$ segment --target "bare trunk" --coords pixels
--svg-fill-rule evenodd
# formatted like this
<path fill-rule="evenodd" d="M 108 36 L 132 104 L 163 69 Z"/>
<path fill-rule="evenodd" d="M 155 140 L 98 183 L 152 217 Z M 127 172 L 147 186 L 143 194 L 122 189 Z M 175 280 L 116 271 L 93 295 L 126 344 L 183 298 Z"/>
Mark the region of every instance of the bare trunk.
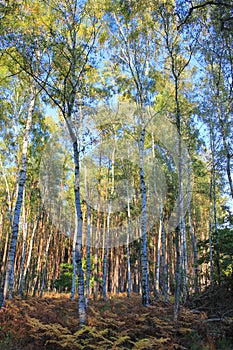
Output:
<path fill-rule="evenodd" d="M 155 278 L 156 276 L 155 284 L 155 288 L 156 296 L 158 297 L 160 293 L 160 273 L 161 249 L 161 243 L 162 231 L 163 227 L 162 226 L 163 224 L 161 219 L 160 217 L 159 225 L 159 229 L 157 245 L 157 254 L 156 265 Z"/>
<path fill-rule="evenodd" d="M 216 265 L 217 269 L 218 283 L 220 284 L 221 280 L 220 271 L 220 266 L 219 245 L 218 225 L 217 216 L 217 212 L 216 185 L 216 163 L 215 165 L 216 159 L 216 147 L 215 142 L 216 144 L 215 137 L 214 128 L 211 120 L 210 125 L 210 141 L 211 147 L 212 167 L 211 177 L 212 179 L 212 196 L 211 194 L 213 205 L 213 214 L 214 232 L 216 236 Z"/>
<path fill-rule="evenodd" d="M 26 252 L 27 236 L 27 225 L 25 209 L 25 195 L 24 193 L 23 210 L 23 245 L 21 262 L 20 271 L 20 283 L 19 292 L 19 296 L 22 297 L 23 287 L 23 283 L 24 269 Z"/>
<path fill-rule="evenodd" d="M 112 291 L 114 295 L 118 294 L 119 292 L 119 247 L 115 247 L 114 249 L 115 253 L 115 261 L 113 275 L 113 289 Z"/>
<path fill-rule="evenodd" d="M 75 194 L 75 200 L 77 220 L 77 233 L 76 250 L 75 255 L 77 267 L 78 277 L 78 310 L 80 325 L 86 324 L 87 320 L 85 303 L 84 286 L 84 277 L 82 265 L 82 213 L 81 209 L 80 190 L 80 163 L 78 146 L 77 140 L 73 142 L 74 159 L 75 169 L 75 184 L 74 188 Z"/>
<path fill-rule="evenodd" d="M 149 293 L 148 274 L 148 270 L 147 247 L 147 234 L 146 236 L 147 231 L 146 212 L 146 206 L 147 204 L 146 195 L 145 177 L 144 170 L 144 156 L 145 134 L 145 128 L 143 127 L 140 134 L 139 147 L 139 158 L 140 180 L 141 202 L 141 208 L 142 206 L 141 213 L 141 267 L 142 275 L 141 279 L 142 287 L 142 303 L 145 307 L 149 305 Z"/>
<path fill-rule="evenodd" d="M 48 256 L 50 244 L 53 232 L 51 227 L 51 231 L 49 235 L 49 239 L 48 237 L 45 253 L 44 266 L 43 268 L 41 284 L 40 289 L 40 297 L 44 296 L 43 295 L 45 283 L 45 280 L 47 268 Z"/>
<path fill-rule="evenodd" d="M 187 253 L 187 249 L 186 232 L 186 228 L 183 210 L 183 204 L 182 206 L 182 272 L 183 286 L 182 284 L 183 290 L 183 302 L 186 302 L 187 297 L 188 293 L 187 281 L 188 275 L 188 268 Z"/>
<path fill-rule="evenodd" d="M 102 159 L 102 151 L 101 144 L 102 140 L 100 140 L 100 146 L 99 163 L 98 182 L 98 194 L 97 213 L 97 218 L 96 237 L 96 243 L 94 255 L 94 299 L 97 300 L 99 287 L 98 274 L 98 247 L 100 235 L 102 217 L 101 210 L 101 179 Z"/>
<path fill-rule="evenodd" d="M 16 250 L 17 238 L 18 240 L 19 223 L 21 211 L 24 189 L 26 180 L 27 160 L 29 140 L 29 135 L 32 123 L 33 112 L 35 104 L 36 96 L 32 90 L 30 103 L 29 105 L 24 136 L 23 140 L 21 162 L 20 166 L 21 168 L 19 176 L 18 189 L 16 202 L 14 210 L 14 216 L 13 220 L 12 233 L 8 255 L 4 285 L 3 293 L 1 293 L 0 307 L 3 307 L 8 290 L 10 289 L 10 294 L 12 294 L 13 285 L 14 267 Z"/>
<path fill-rule="evenodd" d="M 226 156 L 226 171 L 229 185 L 230 189 L 230 193 L 233 200 L 233 183 L 231 171 L 231 165 L 232 153 L 230 152 L 230 148 L 228 145 L 226 132 L 223 118 L 220 103 L 219 89 L 217 86 L 217 112 L 220 125 L 221 134 L 223 143 L 225 158 Z M 231 110 L 231 102 L 229 102 L 229 105 L 228 110 L 226 114 L 226 118 L 228 117 L 229 119 L 229 115 Z"/>
<path fill-rule="evenodd" d="M 209 273 L 210 285 L 214 284 L 213 283 L 213 250 L 212 233 L 213 230 L 212 225 L 213 227 L 212 222 L 212 184 L 210 184 L 210 207 L 209 224 L 209 269 L 210 269 Z"/>
<path fill-rule="evenodd" d="M 167 280 L 168 282 L 167 269 L 167 263 L 166 244 L 166 237 L 164 224 L 164 220 L 163 215 L 162 208 L 161 206 L 160 213 L 161 232 L 161 246 L 162 244 L 161 251 L 161 255 L 162 273 L 162 291 L 165 301 L 168 301 L 168 285 Z"/>
<path fill-rule="evenodd" d="M 174 320 L 177 321 L 179 314 L 180 299 L 181 289 L 181 250 L 182 228 L 182 206 L 183 200 L 182 195 L 183 197 L 182 188 L 182 158 L 181 160 L 182 155 L 181 132 L 181 127 L 180 108 L 178 94 L 178 79 L 176 75 L 173 70 L 175 81 L 175 91 L 176 113 L 176 120 L 178 135 L 178 171 L 179 187 L 179 191 L 178 218 L 179 222 L 176 231 L 175 246 L 176 244 L 176 277 L 175 292 L 174 315 Z"/>
<path fill-rule="evenodd" d="M 73 238 L 72 251 L 72 257 L 73 271 L 72 278 L 71 295 L 71 300 L 73 301 L 75 297 L 76 285 L 77 270 L 76 259 L 76 251 L 77 233 L 78 228 L 77 221 L 77 216 L 75 219 L 75 230 Z"/>
<path fill-rule="evenodd" d="M 112 208 L 112 203 L 114 191 L 115 181 L 115 161 L 116 143 L 116 135 L 115 133 L 114 141 L 114 145 L 112 153 L 111 166 L 111 183 L 110 196 L 108 206 L 107 223 L 106 240 L 104 250 L 104 256 L 103 275 L 103 293 L 104 299 L 106 302 L 107 298 L 107 282 L 106 284 L 107 276 L 107 260 L 109 247 L 110 227 L 110 219 Z"/>
<path fill-rule="evenodd" d="M 191 183 L 191 162 L 189 162 L 188 167 L 188 209 L 187 207 L 188 214 L 189 234 L 192 242 L 193 250 L 193 265 L 194 285 L 194 292 L 197 293 L 199 292 L 198 283 L 198 276 L 199 272 L 198 263 L 198 254 L 196 236 L 195 231 L 193 226 L 193 222 L 191 206 L 191 190 L 192 192 Z"/>
<path fill-rule="evenodd" d="M 127 296 L 130 297 L 131 293 L 131 273 L 130 256 L 130 247 L 129 247 L 131 228 L 131 219 L 130 208 L 129 189 L 128 180 L 127 182 L 127 212 L 128 218 L 127 237 L 126 247 L 127 261 Z"/>
<path fill-rule="evenodd" d="M 28 270 L 30 265 L 32 253 L 33 247 L 33 245 L 35 234 L 37 230 L 38 224 L 40 220 L 42 209 L 42 204 L 40 207 L 39 213 L 38 215 L 35 223 L 33 229 L 30 241 L 29 250 L 26 264 L 21 280 L 20 288 L 22 293 L 24 286 L 24 285 L 27 275 Z"/>
<path fill-rule="evenodd" d="M 4 248 L 1 266 L 1 274 L 4 275 L 6 267 L 6 263 L 8 250 L 9 242 L 9 233 L 11 232 L 12 228 L 12 203 L 9 186 L 7 178 L 4 167 L 2 163 L 1 157 L 0 156 L 0 160 L 1 172 L 6 186 L 7 198 L 8 209 L 9 217 L 9 226 L 6 231 L 6 235 L 5 239 Z M 1 238 L 0 238 L 3 245 L 3 237 L 2 237 L 4 218 L 3 220 L 3 215 L 1 212 Z"/>
<path fill-rule="evenodd" d="M 87 174 L 86 163 L 84 166 L 85 180 L 84 178 L 85 192 L 86 201 L 87 213 L 87 263 L 86 282 L 86 304 L 87 306 L 90 294 L 90 287 L 91 269 L 91 260 L 90 247 L 91 241 L 90 243 L 91 233 L 91 214 L 89 200 L 89 189 L 87 179 Z"/>

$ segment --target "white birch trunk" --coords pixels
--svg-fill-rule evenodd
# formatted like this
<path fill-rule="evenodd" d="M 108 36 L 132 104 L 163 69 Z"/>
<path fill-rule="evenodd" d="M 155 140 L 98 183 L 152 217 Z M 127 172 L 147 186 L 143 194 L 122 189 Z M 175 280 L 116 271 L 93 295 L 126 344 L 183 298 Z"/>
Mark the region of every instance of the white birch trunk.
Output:
<path fill-rule="evenodd" d="M 159 226 L 158 238 L 157 245 L 157 252 L 156 265 L 155 278 L 156 276 L 155 285 L 155 292 L 157 297 L 159 296 L 160 290 L 160 282 L 159 284 L 160 278 L 160 265 L 161 249 L 161 245 L 162 229 L 162 221 L 160 217 Z"/>
<path fill-rule="evenodd" d="M 72 257 L 73 271 L 72 278 L 71 295 L 71 300 L 73 301 L 75 297 L 76 283 L 77 272 L 76 257 L 76 249 L 77 235 L 78 227 L 77 220 L 77 216 L 75 219 L 75 231 L 73 236 L 72 253 Z"/>
<path fill-rule="evenodd" d="M 145 127 L 143 127 L 140 134 L 139 147 L 139 162 L 140 180 L 141 202 L 141 208 L 142 206 L 141 213 L 141 267 L 142 275 L 141 279 L 142 289 L 142 303 L 145 307 L 149 305 L 149 293 L 148 270 L 147 247 L 147 229 L 146 225 L 147 225 L 146 211 L 147 207 L 146 190 L 145 180 L 144 165 L 144 157 L 145 135 Z"/>
<path fill-rule="evenodd" d="M 162 203 L 160 206 L 160 210 L 159 229 L 157 243 L 157 254 L 156 258 L 155 277 L 155 296 L 159 298 L 160 290 L 160 276 L 161 248 L 161 242 L 163 226 L 162 215 Z M 159 203 L 159 198 L 156 186 L 156 166 L 155 159 L 154 140 L 154 135 L 152 132 L 152 148 L 153 162 L 154 160 L 153 167 L 153 177 L 154 191 L 154 195 L 157 199 Z"/>
<path fill-rule="evenodd" d="M 193 267 L 194 287 L 194 292 L 197 294 L 199 292 L 198 283 L 198 271 L 199 273 L 198 265 L 197 260 L 198 262 L 198 254 L 196 237 L 193 225 L 192 211 L 191 208 L 191 190 L 192 192 L 191 183 L 191 160 L 188 165 L 188 199 L 187 201 L 188 205 L 187 210 L 188 214 L 189 234 L 192 242 L 193 250 Z"/>
<path fill-rule="evenodd" d="M 178 95 L 178 79 L 174 71 L 174 66 L 173 69 L 173 73 L 175 80 L 175 91 L 176 113 L 176 119 L 178 135 L 178 168 L 179 190 L 179 198 L 178 212 L 177 214 L 179 222 L 176 231 L 175 243 L 176 245 L 176 277 L 175 292 L 174 315 L 174 321 L 176 322 L 178 319 L 180 302 L 181 286 L 181 250 L 182 228 L 182 221 L 183 217 L 182 208 L 183 197 L 182 188 L 182 149 L 181 134 L 180 113 L 180 109 Z"/>
<path fill-rule="evenodd" d="M 210 123 L 210 140 L 211 148 L 212 168 L 211 176 L 212 180 L 212 191 L 213 211 L 213 218 L 214 230 L 216 237 L 216 264 L 217 270 L 218 282 L 220 285 L 220 277 L 221 279 L 220 272 L 220 266 L 219 247 L 219 243 L 218 226 L 217 215 L 217 211 L 216 184 L 216 163 L 215 165 L 216 159 L 216 145 L 214 129 L 212 121 Z"/>
<path fill-rule="evenodd" d="M 127 296 L 130 297 L 131 293 L 131 273 L 130 256 L 130 249 L 129 244 L 130 240 L 131 228 L 131 218 L 130 207 L 129 188 L 129 184 L 127 179 L 127 214 L 128 218 L 127 237 L 126 247 L 127 261 Z"/>
<path fill-rule="evenodd" d="M 182 266 L 183 292 L 183 302 L 186 302 L 188 291 L 187 285 L 188 271 L 187 252 L 186 230 L 186 228 L 183 209 L 183 201 L 182 204 L 182 219 L 181 217 L 182 223 Z"/>
<path fill-rule="evenodd" d="M 8 255 L 4 285 L 3 295 L 1 295 L 0 306 L 1 308 L 4 304 L 5 300 L 8 291 L 10 288 L 10 294 L 12 294 L 13 285 L 14 267 L 17 239 L 18 239 L 19 223 L 21 211 L 24 189 L 26 180 L 27 160 L 28 149 L 29 141 L 29 135 L 32 123 L 32 119 L 34 107 L 35 106 L 36 94 L 32 90 L 31 95 L 30 104 L 29 104 L 27 117 L 24 136 L 23 138 L 22 151 L 19 179 L 18 184 L 18 188 L 16 202 L 14 210 L 14 215 L 12 229 L 12 233 Z"/>
<path fill-rule="evenodd" d="M 107 221 L 106 240 L 104 249 L 104 253 L 103 272 L 103 297 L 106 302 L 107 298 L 107 282 L 106 284 L 107 278 L 107 262 L 109 246 L 110 228 L 110 218 L 112 210 L 112 202 L 114 191 L 114 186 L 115 177 L 114 179 L 115 163 L 115 154 L 116 148 L 115 144 L 116 140 L 116 134 L 114 140 L 114 145 L 112 153 L 111 166 L 112 175 L 111 176 L 111 186 L 109 202 L 108 207 Z"/>
<path fill-rule="evenodd" d="M 25 209 L 25 194 L 24 192 L 23 207 L 23 245 L 21 262 L 20 271 L 19 289 L 19 293 L 18 293 L 20 297 L 22 297 L 23 287 L 23 280 L 24 272 L 25 260 L 26 252 L 27 234 L 27 225 Z"/>
<path fill-rule="evenodd" d="M 162 291 L 164 298 L 164 299 L 167 303 L 168 299 L 168 281 L 167 268 L 166 243 L 166 237 L 164 224 L 164 220 L 163 215 L 162 208 L 161 206 L 160 213 L 160 221 L 162 226 L 161 239 L 161 246 L 162 244 L 161 251 L 161 260 L 163 276 L 162 277 Z"/>
<path fill-rule="evenodd" d="M 80 163 L 78 146 L 77 140 L 73 142 L 74 159 L 75 169 L 75 184 L 74 188 L 75 192 L 75 200 L 77 220 L 77 237 L 75 255 L 77 267 L 78 277 L 78 310 L 80 325 L 84 325 L 87 321 L 85 301 L 84 286 L 84 275 L 82 265 L 82 215 L 80 195 Z"/>
<path fill-rule="evenodd" d="M 213 216 L 212 211 L 212 180 L 211 178 L 210 185 L 210 204 L 209 221 L 209 260 L 210 258 L 209 265 L 209 273 L 210 285 L 214 284 L 213 283 L 213 249 L 212 234 L 213 230 L 212 219 Z"/>

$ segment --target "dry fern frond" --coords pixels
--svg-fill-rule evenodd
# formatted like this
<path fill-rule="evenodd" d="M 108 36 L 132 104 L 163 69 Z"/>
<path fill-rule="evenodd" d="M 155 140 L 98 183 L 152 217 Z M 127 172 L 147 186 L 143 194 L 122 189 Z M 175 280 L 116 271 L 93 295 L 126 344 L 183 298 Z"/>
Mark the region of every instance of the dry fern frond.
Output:
<path fill-rule="evenodd" d="M 134 343 L 134 345 L 132 349 L 135 350 L 142 350 L 153 349 L 154 347 L 154 345 L 153 338 L 143 338 L 145 339 L 141 339 Z"/>

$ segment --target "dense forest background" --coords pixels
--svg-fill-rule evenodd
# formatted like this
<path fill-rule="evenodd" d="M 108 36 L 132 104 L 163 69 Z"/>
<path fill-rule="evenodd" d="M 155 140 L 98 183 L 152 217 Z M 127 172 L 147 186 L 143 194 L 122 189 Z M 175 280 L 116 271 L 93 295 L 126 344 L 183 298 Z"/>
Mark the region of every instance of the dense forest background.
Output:
<path fill-rule="evenodd" d="M 87 314 L 89 299 L 107 299 L 121 293 L 140 295 L 144 306 L 149 306 L 154 299 L 174 303 L 173 320 L 179 320 L 180 305 L 210 287 L 227 285 L 231 289 L 233 284 L 233 187 L 232 171 L 233 161 L 233 40 L 233 1 L 183 1 L 85 0 L 27 0 L 15 1 L 7 0 L 0 3 L 1 22 L 0 63 L 0 173 L 0 303 L 3 308 L 6 300 L 16 297 L 39 297 L 53 293 L 69 293 L 73 301 L 78 294 L 77 313 L 81 326 L 88 323 Z"/>

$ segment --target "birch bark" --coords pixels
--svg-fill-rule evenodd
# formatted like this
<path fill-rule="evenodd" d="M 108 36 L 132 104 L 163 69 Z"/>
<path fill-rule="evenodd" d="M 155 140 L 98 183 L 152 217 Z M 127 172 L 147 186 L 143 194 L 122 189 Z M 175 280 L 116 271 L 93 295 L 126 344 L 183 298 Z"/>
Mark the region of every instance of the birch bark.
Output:
<path fill-rule="evenodd" d="M 139 164 L 140 180 L 141 202 L 141 257 L 142 275 L 141 279 L 142 287 L 142 303 L 145 307 L 149 305 L 149 291 L 148 270 L 147 247 L 147 234 L 146 236 L 147 231 L 146 210 L 147 206 L 146 191 L 145 178 L 144 159 L 145 137 L 145 128 L 143 125 L 140 133 L 139 148 Z"/>
<path fill-rule="evenodd" d="M 20 279 L 19 286 L 20 284 L 19 291 L 19 296 L 22 297 L 23 287 L 23 283 L 24 269 L 26 252 L 27 240 L 27 225 L 25 209 L 25 194 L 24 192 L 23 207 L 22 213 L 23 221 L 23 245 L 21 262 L 20 271 Z"/>
<path fill-rule="evenodd" d="M 126 246 L 127 264 L 127 296 L 130 297 L 131 293 L 131 273 L 130 256 L 130 247 L 129 247 L 131 228 L 131 216 L 130 207 L 129 188 L 129 183 L 127 179 L 127 224 L 128 222 L 127 229 L 127 239 Z"/>
<path fill-rule="evenodd" d="M 6 272 L 4 282 L 4 287 L 3 292 L 0 297 L 0 307 L 3 307 L 4 305 L 8 290 L 12 294 L 13 285 L 14 267 L 16 250 L 16 246 L 18 237 L 19 227 L 19 223 L 23 198 L 24 191 L 26 179 L 27 163 L 28 150 L 29 142 L 29 136 L 32 124 L 33 113 L 36 99 L 36 93 L 33 87 L 31 87 L 30 103 L 29 104 L 25 129 L 22 146 L 22 153 L 21 158 L 20 171 L 18 183 L 18 188 L 16 202 L 14 210 L 14 214 L 12 226 L 12 233 L 8 255 L 6 267 Z"/>

